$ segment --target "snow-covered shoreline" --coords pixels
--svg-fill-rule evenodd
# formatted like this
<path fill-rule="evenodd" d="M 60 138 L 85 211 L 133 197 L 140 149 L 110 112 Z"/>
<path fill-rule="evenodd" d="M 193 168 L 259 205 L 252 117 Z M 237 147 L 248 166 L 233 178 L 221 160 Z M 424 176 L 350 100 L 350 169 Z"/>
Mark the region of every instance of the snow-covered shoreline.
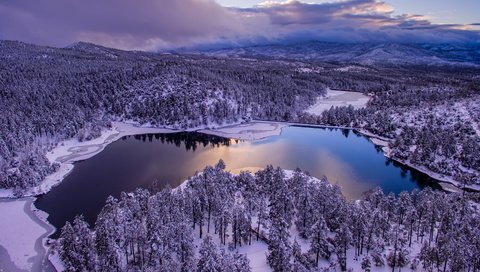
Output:
<path fill-rule="evenodd" d="M 412 163 L 408 161 L 395 158 L 391 155 L 391 151 L 388 145 L 389 144 L 389 140 L 380 136 L 378 136 L 367 131 L 360 129 L 354 129 L 354 130 L 368 138 L 374 145 L 378 146 L 383 150 L 384 156 L 392 160 L 407 166 L 427 175 L 432 178 L 438 181 L 437 183 L 444 191 L 453 192 L 462 192 L 461 185 L 451 177 L 448 177 L 444 175 L 437 173 L 426 168 Z M 476 188 L 469 188 L 474 190 Z"/>
<path fill-rule="evenodd" d="M 213 129 L 206 129 L 198 130 L 198 132 L 213 135 L 234 139 L 243 140 L 257 140 L 273 136 L 276 136 L 281 134 L 283 128 L 291 125 L 291 123 L 270 122 L 266 121 L 258 121 L 256 120 L 249 123 L 231 125 Z"/>
<path fill-rule="evenodd" d="M 152 133 L 170 133 L 186 131 L 166 128 L 155 128 L 143 126 L 138 126 L 132 123 L 113 122 L 111 128 L 103 131 L 101 137 L 88 141 L 80 142 L 75 139 L 70 139 L 62 142 L 46 155 L 50 162 L 55 162 L 60 164 L 58 171 L 46 177 L 44 181 L 38 186 L 29 190 L 23 197 L 29 197 L 30 204 L 22 210 L 15 209 L 15 213 L 19 216 L 27 216 L 31 219 L 30 230 L 40 227 L 44 229 L 43 233 L 32 231 L 27 233 L 36 233 L 34 237 L 30 237 L 30 245 L 37 254 L 38 259 L 43 251 L 42 263 L 49 248 L 46 238 L 56 230 L 47 220 L 48 215 L 36 209 L 33 203 L 35 199 L 34 196 L 46 193 L 61 182 L 73 169 L 73 163 L 90 158 L 103 151 L 108 144 L 112 143 L 125 136 Z M 391 157 L 387 139 L 357 128 L 316 125 L 297 123 L 259 121 L 255 120 L 249 123 L 230 125 L 217 128 L 193 130 L 201 133 L 242 140 L 256 140 L 281 134 L 283 128 L 294 125 L 311 127 L 345 129 L 351 129 L 365 136 L 374 144 L 381 147 L 386 157 L 424 173 L 439 181 L 439 185 L 446 191 L 459 191 L 459 184 L 452 179 L 444 177 L 427 169 Z M 4 202 L 25 201 L 15 198 L 12 191 L 3 190 L 0 194 L 0 210 L 5 207 Z M 4 247 L 1 242 L 5 235 L 15 238 L 15 235 L 2 232 L 0 236 L 0 250 Z M 11 252 L 6 246 L 7 256 L 18 256 L 17 252 Z M 24 254 L 20 254 L 25 259 L 30 256 Z M 7 223 L 15 225 L 15 220 Z M 3 201 L 2 197 L 11 198 Z"/>
<path fill-rule="evenodd" d="M 34 188 L 34 195 L 43 194 L 47 192 L 53 187 L 57 185 L 62 181 L 64 177 L 68 175 L 73 168 L 73 163 L 93 157 L 105 149 L 106 146 L 116 141 L 125 136 L 152 133 L 171 133 L 178 132 L 178 130 L 165 128 L 157 128 L 138 126 L 132 123 L 112 122 L 112 127 L 109 129 L 102 132 L 101 136 L 90 141 L 80 142 L 75 139 L 70 139 L 62 142 L 54 149 L 47 154 L 47 157 L 51 163 L 55 162 L 60 164 L 60 169 L 45 179 L 40 186 Z"/>
<path fill-rule="evenodd" d="M 364 136 L 375 145 L 381 147 L 385 157 L 419 171 L 438 181 L 437 184 L 444 190 L 450 192 L 457 192 L 462 191 L 460 184 L 452 178 L 432 171 L 424 167 L 410 163 L 409 161 L 400 160 L 397 158 L 393 158 L 389 146 L 389 139 L 379 136 L 360 128 L 324 125 L 319 125 L 300 123 L 255 120 L 251 123 L 239 125 L 234 125 L 222 128 L 211 130 L 200 130 L 199 132 L 225 137 L 243 140 L 255 140 L 276 135 L 280 135 L 284 127 L 293 126 L 302 126 L 316 128 L 350 129 Z M 276 128 L 267 131 L 262 131 L 260 128 L 260 124 L 269 125 Z M 252 131 L 256 131 L 258 134 L 248 134 Z M 478 188 L 469 187 L 465 187 L 474 190 L 478 190 Z"/>

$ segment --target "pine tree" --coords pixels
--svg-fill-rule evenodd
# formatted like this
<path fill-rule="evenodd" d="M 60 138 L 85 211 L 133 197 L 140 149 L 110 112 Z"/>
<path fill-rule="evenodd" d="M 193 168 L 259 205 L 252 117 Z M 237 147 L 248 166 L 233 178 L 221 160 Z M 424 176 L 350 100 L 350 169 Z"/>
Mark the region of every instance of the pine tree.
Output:
<path fill-rule="evenodd" d="M 199 252 L 200 256 L 197 265 L 197 272 L 218 272 L 222 271 L 222 262 L 221 255 L 217 251 L 216 246 L 213 242 L 211 237 L 208 234 L 203 240 Z"/>
<path fill-rule="evenodd" d="M 261 227 L 266 228 L 268 228 L 268 210 L 266 198 L 264 196 L 260 196 L 260 198 L 257 216 L 257 225 L 256 230 L 257 240 L 258 242 L 261 232 Z"/>
<path fill-rule="evenodd" d="M 361 266 L 361 268 L 366 272 L 370 272 L 371 270 L 371 261 L 369 256 L 368 255 L 366 256 L 362 259 Z"/>
<path fill-rule="evenodd" d="M 76 235 L 72 226 L 68 221 L 63 228 L 60 237 L 59 241 L 60 247 L 60 255 L 67 271 L 76 271 L 76 267 L 83 261 L 78 259 L 81 257 L 77 255 L 76 250 L 76 245 L 75 241 L 76 239 Z"/>
<path fill-rule="evenodd" d="M 315 265 L 318 266 L 320 256 L 328 256 L 328 246 L 327 236 L 328 228 L 322 216 L 319 215 L 316 222 L 312 227 L 309 233 L 310 245 L 310 253 L 314 254 L 315 258 Z"/>
<path fill-rule="evenodd" d="M 282 170 L 280 169 L 276 169 L 273 176 L 270 193 L 270 202 L 269 217 L 270 225 L 268 239 L 268 251 L 267 260 L 271 268 L 275 271 L 289 271 L 291 266 L 290 262 L 291 256 L 291 246 L 289 242 L 290 233 L 289 232 L 292 216 L 292 205 L 288 192 Z"/>
<path fill-rule="evenodd" d="M 292 246 L 292 252 L 293 258 L 292 271 L 301 272 L 305 271 L 309 271 L 311 267 L 311 265 L 306 255 L 302 253 L 301 247 L 295 238 L 293 245 Z"/>
<path fill-rule="evenodd" d="M 124 228 L 117 218 L 118 208 L 118 201 L 112 197 L 108 197 L 106 204 L 100 213 L 95 224 L 95 243 L 98 254 L 99 262 L 99 271 L 120 270 L 126 268 L 126 253 L 123 259 L 120 254 L 121 254 L 124 242 L 125 233 L 121 232 Z"/>
<path fill-rule="evenodd" d="M 63 226 L 60 241 L 61 249 L 60 254 L 65 265 L 68 271 L 94 271 L 96 268 L 96 256 L 93 236 L 90 231 L 87 223 L 84 221 L 82 216 L 77 216 L 74 221 L 73 227 L 68 221 L 64 227 Z"/>
<path fill-rule="evenodd" d="M 336 232 L 336 234 L 334 239 L 335 243 L 335 249 L 340 267 L 342 271 L 346 271 L 347 269 L 347 250 L 349 249 L 351 241 L 352 241 L 352 235 L 347 224 L 345 223 L 340 226 L 340 227 Z"/>

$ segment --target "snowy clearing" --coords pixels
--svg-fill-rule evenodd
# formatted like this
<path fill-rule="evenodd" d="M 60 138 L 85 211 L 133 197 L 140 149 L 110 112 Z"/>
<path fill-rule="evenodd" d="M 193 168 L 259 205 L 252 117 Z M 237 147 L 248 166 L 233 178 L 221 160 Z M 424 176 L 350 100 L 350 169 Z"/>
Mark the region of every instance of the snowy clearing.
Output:
<path fill-rule="evenodd" d="M 321 115 L 323 111 L 329 110 L 332 106 L 335 107 L 347 106 L 352 105 L 356 109 L 364 108 L 367 104 L 370 99 L 370 97 L 364 94 L 358 92 L 344 91 L 335 90 L 327 89 L 326 96 L 318 97 L 316 103 L 305 111 L 308 113 L 316 115 Z"/>
<path fill-rule="evenodd" d="M 346 72 L 360 72 L 369 71 L 370 69 L 365 67 L 354 65 L 348 65 L 350 66 L 346 66 L 334 69 L 335 71 Z"/>
<path fill-rule="evenodd" d="M 254 121 L 254 122 L 236 125 L 229 126 L 208 130 L 199 130 L 198 132 L 224 137 L 242 140 L 256 140 L 272 136 L 280 135 L 283 128 L 288 126 L 291 124 L 285 123 L 266 122 L 258 121 Z"/>
<path fill-rule="evenodd" d="M 47 224 L 42 222 L 32 210 L 34 198 L 24 198 L 13 200 L 0 200 L 0 213 L 2 217 L 0 224 L 1 233 L 0 238 L 0 247 L 4 249 L 0 253 L 0 271 L 42 271 L 42 269 L 46 248 L 44 244 L 46 238 L 54 229 Z"/>

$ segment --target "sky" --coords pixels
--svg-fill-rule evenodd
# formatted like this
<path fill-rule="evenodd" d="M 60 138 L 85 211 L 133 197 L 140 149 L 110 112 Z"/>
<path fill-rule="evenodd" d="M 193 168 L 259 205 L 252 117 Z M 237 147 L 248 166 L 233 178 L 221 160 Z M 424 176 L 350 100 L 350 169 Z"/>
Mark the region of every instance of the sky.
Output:
<path fill-rule="evenodd" d="M 480 43 L 480 0 L 276 0 L 96 0 L 1 0 L 0 5 L 0 39 L 16 40 L 43 45 L 62 47 L 77 41 L 85 41 L 120 49 L 155 50 L 182 48 L 242 46 L 277 43 L 290 43 L 314 40 L 332 42 L 350 42 L 451 43 Z"/>
<path fill-rule="evenodd" d="M 393 6 L 394 8 L 394 14 L 398 15 L 405 14 L 420 14 L 428 16 L 432 22 L 442 24 L 468 24 L 480 22 L 480 0 L 386 0 L 385 2 Z M 228 7 L 239 7 L 246 8 L 258 5 L 266 1 L 252 0 L 218 0 L 217 2 L 222 5 Z M 305 2 L 312 3 L 321 3 L 330 2 L 327 0 L 311 0 Z"/>

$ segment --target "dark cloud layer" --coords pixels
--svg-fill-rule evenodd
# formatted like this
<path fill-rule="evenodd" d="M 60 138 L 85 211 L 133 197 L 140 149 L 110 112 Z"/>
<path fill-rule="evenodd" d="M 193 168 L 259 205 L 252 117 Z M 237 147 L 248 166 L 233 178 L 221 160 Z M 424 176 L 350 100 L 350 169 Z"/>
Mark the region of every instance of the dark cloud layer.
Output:
<path fill-rule="evenodd" d="M 343 42 L 373 42 L 377 41 L 406 42 L 480 42 L 480 32 L 470 29 L 478 24 L 464 25 L 434 25 L 423 15 L 411 15 L 393 16 L 393 8 L 384 2 L 375 0 L 350 0 L 319 4 L 308 4 L 297 1 L 268 1 L 256 7 L 248 9 L 225 8 L 210 0 L 35 0 L 2 0 L 0 4 L 0 38 L 20 40 L 34 43 L 63 46 L 78 40 L 88 41 L 118 48 L 133 49 L 150 49 L 180 47 L 203 45 L 233 45 L 310 40 L 338 41 Z"/>
<path fill-rule="evenodd" d="M 60 46 L 79 40 L 86 40 L 118 47 L 133 48 L 144 48 L 156 45 L 183 43 L 187 43 L 200 38 L 210 38 L 237 31 L 234 14 L 212 1 L 199 0 L 57 0 L 3 0 L 0 4 L 0 34 L 3 39 L 15 39 L 45 44 L 51 44 Z"/>

